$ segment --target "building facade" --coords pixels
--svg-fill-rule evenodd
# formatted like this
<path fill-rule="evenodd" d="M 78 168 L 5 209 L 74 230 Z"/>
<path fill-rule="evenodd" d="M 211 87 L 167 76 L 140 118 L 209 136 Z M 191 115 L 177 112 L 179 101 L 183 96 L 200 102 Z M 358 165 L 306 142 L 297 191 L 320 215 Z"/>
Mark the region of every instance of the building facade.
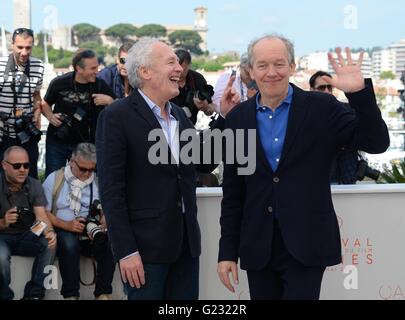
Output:
<path fill-rule="evenodd" d="M 21 28 L 31 28 L 31 0 L 13 0 L 13 19 L 14 29 Z"/>

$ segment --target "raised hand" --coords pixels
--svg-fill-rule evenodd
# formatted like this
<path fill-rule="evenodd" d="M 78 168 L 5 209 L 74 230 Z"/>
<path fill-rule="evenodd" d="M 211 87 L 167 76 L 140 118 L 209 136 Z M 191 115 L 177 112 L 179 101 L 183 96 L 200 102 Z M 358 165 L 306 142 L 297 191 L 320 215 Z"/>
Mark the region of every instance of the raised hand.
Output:
<path fill-rule="evenodd" d="M 227 117 L 226 116 L 236 105 L 240 103 L 241 99 L 240 95 L 239 95 L 233 87 L 233 84 L 236 78 L 235 74 L 234 76 L 231 76 L 224 91 L 223 95 L 220 102 L 220 112 L 223 117 Z"/>
<path fill-rule="evenodd" d="M 364 52 L 360 52 L 359 60 L 355 63 L 352 58 L 350 49 L 348 48 L 345 49 L 347 57 L 347 62 L 344 61 L 341 48 L 336 48 L 337 58 L 338 61 L 336 61 L 332 54 L 328 52 L 328 57 L 331 64 L 336 74 L 333 78 L 326 77 L 322 77 L 323 80 L 329 84 L 341 90 L 346 93 L 351 93 L 356 92 L 361 90 L 365 87 L 365 83 L 363 75 L 361 69 L 362 61 L 363 63 Z"/>

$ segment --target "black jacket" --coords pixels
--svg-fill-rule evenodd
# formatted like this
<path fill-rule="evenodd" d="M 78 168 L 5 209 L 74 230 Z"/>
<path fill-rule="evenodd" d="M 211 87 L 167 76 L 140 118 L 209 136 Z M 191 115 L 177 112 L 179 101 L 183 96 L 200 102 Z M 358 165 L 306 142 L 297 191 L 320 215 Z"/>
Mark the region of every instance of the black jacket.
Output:
<path fill-rule="evenodd" d="M 327 266 L 341 263 L 341 242 L 338 224 L 331 197 L 330 180 L 331 163 L 338 151 L 344 146 L 353 149 L 359 149 L 371 153 L 382 153 L 389 147 L 389 134 L 376 102 L 371 81 L 366 81 L 366 88 L 358 93 L 347 94 L 350 104 L 356 111 L 356 116 L 344 108 L 333 96 L 321 93 L 306 92 L 295 86 L 288 122 L 286 137 L 278 169 L 274 173 L 266 158 L 258 135 L 257 137 L 256 170 L 254 174 L 249 176 L 237 176 L 237 165 L 226 165 L 224 172 L 222 211 L 221 216 L 221 235 L 219 253 L 219 261 L 236 261 L 240 258 L 241 268 L 248 270 L 260 270 L 266 266 L 271 256 L 274 213 L 276 211 L 285 244 L 290 254 L 303 264 L 309 266 Z M 253 98 L 237 107 L 227 116 L 226 127 L 233 129 L 257 129 L 256 114 L 256 100 Z"/>
<path fill-rule="evenodd" d="M 197 220 L 196 191 L 196 170 L 193 164 L 186 165 L 164 164 L 152 165 L 148 159 L 148 152 L 155 142 L 148 142 L 148 136 L 151 130 L 161 128 L 153 113 L 136 89 L 130 96 L 116 102 L 104 110 L 99 117 L 96 140 L 100 198 L 107 221 L 109 234 L 115 259 L 119 260 L 138 250 L 144 263 L 168 263 L 176 261 L 181 252 L 183 237 L 185 233 L 184 226 L 187 227 L 188 240 L 192 256 L 197 258 L 201 252 L 201 239 L 199 226 Z M 181 108 L 172 104 L 172 114 L 180 123 L 180 133 L 186 129 L 194 129 Z M 206 172 L 213 171 L 215 165 L 199 166 L 198 170 Z M 182 211 L 182 198 L 184 202 L 184 215 Z M 180 147 L 186 144 L 181 142 Z"/>

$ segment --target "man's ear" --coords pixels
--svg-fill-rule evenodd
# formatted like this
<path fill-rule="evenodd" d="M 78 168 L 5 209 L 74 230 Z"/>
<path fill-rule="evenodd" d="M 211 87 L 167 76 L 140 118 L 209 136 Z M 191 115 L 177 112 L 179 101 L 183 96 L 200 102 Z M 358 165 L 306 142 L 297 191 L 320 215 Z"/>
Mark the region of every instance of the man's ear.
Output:
<path fill-rule="evenodd" d="M 290 76 L 293 76 L 295 72 L 296 68 L 296 64 L 295 63 L 291 63 L 293 64 L 290 64 L 290 70 L 291 68 L 290 72 Z"/>
<path fill-rule="evenodd" d="M 151 78 L 151 74 L 150 69 L 144 66 L 141 66 L 139 69 L 139 73 L 142 79 L 146 80 L 150 80 Z"/>
<path fill-rule="evenodd" d="M 253 73 L 253 71 L 251 67 L 250 66 L 248 70 L 251 80 L 255 80 Z"/>

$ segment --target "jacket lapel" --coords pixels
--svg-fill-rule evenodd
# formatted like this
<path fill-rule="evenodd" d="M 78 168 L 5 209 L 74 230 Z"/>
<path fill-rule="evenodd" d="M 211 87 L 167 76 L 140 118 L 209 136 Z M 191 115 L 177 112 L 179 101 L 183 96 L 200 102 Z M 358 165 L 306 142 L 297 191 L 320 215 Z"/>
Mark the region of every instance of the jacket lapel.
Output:
<path fill-rule="evenodd" d="M 148 105 L 144 99 L 140 94 L 137 89 L 135 90 L 134 90 L 130 97 L 131 101 L 131 105 L 134 107 L 135 111 L 139 113 L 148 123 L 151 127 L 153 129 L 157 129 L 161 128 L 161 127 L 153 112 Z"/>
<path fill-rule="evenodd" d="M 300 130 L 304 122 L 305 118 L 308 108 L 306 101 L 305 94 L 302 90 L 295 86 L 296 85 L 291 84 L 294 90 L 292 102 L 290 108 L 286 135 L 281 157 L 280 162 L 280 167 L 281 167 L 293 145 L 296 137 Z"/>
<path fill-rule="evenodd" d="M 270 172 L 273 173 L 271 166 L 268 161 L 263 148 L 257 125 L 257 121 L 256 114 L 257 114 L 256 107 L 257 107 L 256 103 L 256 99 L 251 99 L 250 102 L 249 106 L 247 106 L 248 112 L 246 119 L 246 127 L 249 129 L 254 129 L 256 133 L 256 142 L 257 164 L 261 163 L 264 168 Z M 248 150 L 247 140 L 247 131 L 245 134 L 245 150 Z"/>
<path fill-rule="evenodd" d="M 147 123 L 151 126 L 151 130 L 158 129 L 163 130 L 160 124 L 155 115 L 136 88 L 130 96 L 131 103 L 135 110 L 143 118 L 144 118 Z M 164 145 L 166 149 L 166 146 L 168 151 L 168 156 L 172 165 L 176 163 L 172 153 L 169 145 L 166 140 Z M 176 164 L 171 167 L 176 167 Z"/>

